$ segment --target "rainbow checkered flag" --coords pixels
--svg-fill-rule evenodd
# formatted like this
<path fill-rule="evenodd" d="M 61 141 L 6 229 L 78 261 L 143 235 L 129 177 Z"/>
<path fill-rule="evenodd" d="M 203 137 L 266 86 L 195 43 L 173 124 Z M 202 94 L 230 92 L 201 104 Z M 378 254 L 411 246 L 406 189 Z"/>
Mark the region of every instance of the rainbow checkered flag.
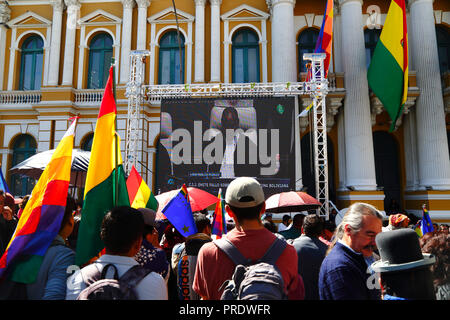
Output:
<path fill-rule="evenodd" d="M 59 143 L 33 190 L 30 198 L 20 217 L 15 231 L 0 261 L 0 278 L 8 277 L 13 281 L 21 283 L 30 284 L 35 282 L 45 254 L 51 243 L 59 232 L 64 215 L 70 179 L 72 159 L 72 155 L 77 117 L 76 117 Z"/>
<path fill-rule="evenodd" d="M 225 201 L 222 195 L 222 189 L 219 189 L 219 190 L 218 196 L 219 200 L 216 204 L 216 207 L 214 213 L 212 227 L 212 234 L 216 235 L 216 239 L 221 239 L 222 235 L 227 233 L 226 227 L 225 214 Z"/>
<path fill-rule="evenodd" d="M 195 224 L 193 215 L 189 199 L 188 191 L 184 183 L 177 195 L 172 198 L 162 210 L 162 211 L 167 218 L 172 224 L 180 233 L 184 237 L 194 234 L 198 232 Z"/>

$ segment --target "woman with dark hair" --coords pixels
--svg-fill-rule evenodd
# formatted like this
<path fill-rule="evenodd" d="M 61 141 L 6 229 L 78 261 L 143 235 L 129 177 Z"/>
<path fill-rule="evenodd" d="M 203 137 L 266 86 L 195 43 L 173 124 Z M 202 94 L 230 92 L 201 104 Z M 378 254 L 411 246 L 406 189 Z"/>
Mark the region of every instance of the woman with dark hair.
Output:
<path fill-rule="evenodd" d="M 440 231 L 432 233 L 428 233 L 421 238 L 420 241 L 421 247 L 423 252 L 429 253 L 434 255 L 437 261 L 431 266 L 431 270 L 433 277 L 433 282 L 437 301 L 438 300 L 450 300 L 450 237 L 446 232 Z"/>
<path fill-rule="evenodd" d="M 379 272 L 380 278 L 381 291 L 383 300 L 435 300 L 432 275 L 430 267 L 435 261 L 434 255 L 422 252 L 417 235 L 412 229 L 404 228 L 395 230 L 382 232 L 376 236 L 376 242 L 381 258 L 370 266 L 375 272 Z"/>

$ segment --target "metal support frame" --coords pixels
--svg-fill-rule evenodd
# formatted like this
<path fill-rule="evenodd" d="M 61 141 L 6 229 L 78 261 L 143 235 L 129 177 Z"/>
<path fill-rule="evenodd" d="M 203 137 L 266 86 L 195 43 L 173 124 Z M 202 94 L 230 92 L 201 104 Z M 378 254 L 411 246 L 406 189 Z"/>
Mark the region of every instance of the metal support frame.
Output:
<path fill-rule="evenodd" d="M 324 64 L 323 66 L 325 54 L 305 54 L 303 59 L 311 61 L 311 82 L 310 94 L 313 98 L 313 132 L 314 154 L 315 183 L 316 191 L 316 198 L 323 204 L 318 210 L 318 214 L 329 220 L 329 196 L 328 163 L 327 140 L 326 102 L 326 97 L 328 90 L 328 82 L 325 77 Z"/>
<path fill-rule="evenodd" d="M 131 170 L 131 166 L 136 164 L 138 152 L 137 148 L 141 133 L 139 126 L 142 105 L 144 101 L 157 102 L 164 98 L 175 98 L 229 96 L 229 97 L 250 96 L 260 97 L 269 96 L 293 96 L 310 95 L 313 101 L 314 164 L 315 168 L 316 198 L 322 203 L 322 207 L 318 209 L 318 215 L 329 219 L 328 161 L 327 159 L 326 96 L 328 92 L 328 81 L 325 76 L 324 65 L 325 53 L 312 53 L 304 54 L 303 59 L 311 61 L 311 74 L 310 81 L 306 82 L 262 83 L 230 83 L 163 85 L 143 85 L 144 71 L 144 58 L 149 55 L 149 51 L 132 51 L 130 57 L 131 61 L 130 68 L 130 80 L 127 85 L 126 95 L 128 99 L 128 117 L 126 150 L 125 169 L 127 173 Z"/>
<path fill-rule="evenodd" d="M 142 138 L 141 133 L 142 128 L 140 128 L 141 116 L 141 111 L 143 102 L 143 98 L 145 94 L 144 81 L 144 74 L 145 58 L 150 55 L 149 51 L 138 50 L 130 52 L 130 66 L 129 81 L 126 86 L 126 91 L 125 95 L 128 99 L 127 129 L 125 155 L 124 171 L 129 174 L 133 165 L 136 167 L 136 163 L 138 160 L 138 147 L 139 142 Z"/>

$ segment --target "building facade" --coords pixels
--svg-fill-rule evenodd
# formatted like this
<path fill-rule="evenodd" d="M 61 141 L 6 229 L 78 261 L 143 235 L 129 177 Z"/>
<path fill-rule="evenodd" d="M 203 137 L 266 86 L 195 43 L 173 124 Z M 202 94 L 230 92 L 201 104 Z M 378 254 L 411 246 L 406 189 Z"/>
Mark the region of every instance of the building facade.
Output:
<path fill-rule="evenodd" d="M 305 63 L 302 58 L 304 52 L 313 52 L 323 18 L 326 0 L 177 0 L 175 8 L 171 0 L 10 0 L 0 2 L 0 160 L 3 172 L 13 193 L 18 196 L 30 193 L 34 182 L 30 179 L 8 173 L 9 169 L 35 153 L 54 148 L 68 127 L 68 117 L 80 115 L 74 147 L 89 150 L 107 74 L 112 57 L 116 63 L 116 80 L 118 111 L 118 132 L 122 138 L 121 151 L 125 150 L 128 99 L 125 94 L 130 71 L 130 51 L 135 50 L 150 50 L 145 66 L 145 84 L 273 82 L 297 82 L 305 78 Z M 426 204 L 433 221 L 450 222 L 450 161 L 449 150 L 450 128 L 450 3 L 446 0 L 407 0 L 410 69 L 408 99 L 394 132 L 389 132 L 390 120 L 380 101 L 370 92 L 367 81 L 367 70 L 390 4 L 389 0 L 335 0 L 333 46 L 329 77 L 330 91 L 327 97 L 327 115 L 330 187 L 330 197 L 339 209 L 358 201 L 368 202 L 387 212 L 399 208 L 421 216 L 422 204 Z M 138 170 L 151 188 L 155 179 L 157 143 L 160 136 L 160 103 L 149 98 L 143 105 Z M 309 117 L 299 118 L 298 133 L 301 139 L 302 182 L 310 194 L 315 194 L 311 166 L 311 125 Z M 311 103 L 310 96 L 299 98 L 299 112 Z"/>

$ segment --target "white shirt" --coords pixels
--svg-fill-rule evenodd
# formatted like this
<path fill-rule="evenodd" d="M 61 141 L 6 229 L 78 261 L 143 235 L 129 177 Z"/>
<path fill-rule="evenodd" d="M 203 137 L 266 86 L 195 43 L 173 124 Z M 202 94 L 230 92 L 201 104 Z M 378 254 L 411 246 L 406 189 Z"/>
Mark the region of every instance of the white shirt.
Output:
<path fill-rule="evenodd" d="M 289 229 L 292 225 L 292 223 L 287 226 L 283 223 L 279 223 L 278 228 L 278 232 L 283 231 Z"/>
<path fill-rule="evenodd" d="M 236 148 L 237 140 L 237 136 L 235 135 L 232 140 L 230 139 L 226 139 L 226 147 L 224 153 L 223 160 L 221 166 L 220 173 L 221 171 L 221 178 L 233 178 L 235 177 L 234 168 L 234 153 Z"/>
<path fill-rule="evenodd" d="M 151 272 L 143 279 L 138 283 L 135 289 L 139 300 L 168 300 L 168 296 L 166 282 L 159 273 Z M 116 266 L 119 278 L 134 265 L 138 265 L 137 261 L 131 257 L 111 255 L 105 254 L 95 261 L 99 270 L 102 270 L 104 266 L 111 263 Z M 76 300 L 80 292 L 86 288 L 80 271 L 80 269 L 67 279 L 67 283 L 66 300 Z"/>

